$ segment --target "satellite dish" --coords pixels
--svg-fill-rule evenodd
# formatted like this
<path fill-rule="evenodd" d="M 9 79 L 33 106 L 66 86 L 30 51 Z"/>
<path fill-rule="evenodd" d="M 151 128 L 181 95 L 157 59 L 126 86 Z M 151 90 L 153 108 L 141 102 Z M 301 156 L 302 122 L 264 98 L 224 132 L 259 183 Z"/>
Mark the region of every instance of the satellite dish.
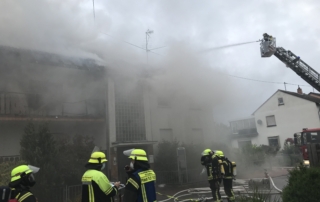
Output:
<path fill-rule="evenodd" d="M 259 120 L 257 120 L 257 122 L 260 126 L 262 123 L 262 122 L 259 118 Z"/>

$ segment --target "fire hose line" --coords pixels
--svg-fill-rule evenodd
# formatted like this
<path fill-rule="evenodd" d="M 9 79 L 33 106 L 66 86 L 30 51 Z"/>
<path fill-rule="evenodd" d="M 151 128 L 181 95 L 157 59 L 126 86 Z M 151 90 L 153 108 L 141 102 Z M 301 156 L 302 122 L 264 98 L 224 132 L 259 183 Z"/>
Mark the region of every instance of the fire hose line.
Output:
<path fill-rule="evenodd" d="M 272 185 L 278 192 L 282 193 L 282 190 L 277 187 L 276 186 L 274 183 L 273 179 L 271 177 L 266 170 L 265 173 L 266 176 L 270 181 Z"/>

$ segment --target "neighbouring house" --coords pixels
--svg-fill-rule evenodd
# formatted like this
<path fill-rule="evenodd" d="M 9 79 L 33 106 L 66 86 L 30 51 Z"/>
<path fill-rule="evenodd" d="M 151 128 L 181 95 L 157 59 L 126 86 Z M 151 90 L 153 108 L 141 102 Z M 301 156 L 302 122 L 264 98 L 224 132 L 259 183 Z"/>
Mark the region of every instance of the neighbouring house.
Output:
<path fill-rule="evenodd" d="M 230 126 L 235 128 L 233 131 L 232 145 L 236 147 L 240 147 L 246 144 L 254 144 L 261 145 L 261 144 L 273 146 L 282 147 L 287 138 L 293 138 L 294 133 L 301 132 L 303 128 L 320 128 L 320 94 L 314 93 L 304 94 L 299 86 L 297 92 L 291 92 L 282 90 L 278 90 L 257 109 L 254 112 L 250 120 L 250 124 L 244 124 L 249 119 L 238 120 L 238 122 L 230 121 Z M 239 128 L 240 130 L 235 137 L 234 135 Z"/>

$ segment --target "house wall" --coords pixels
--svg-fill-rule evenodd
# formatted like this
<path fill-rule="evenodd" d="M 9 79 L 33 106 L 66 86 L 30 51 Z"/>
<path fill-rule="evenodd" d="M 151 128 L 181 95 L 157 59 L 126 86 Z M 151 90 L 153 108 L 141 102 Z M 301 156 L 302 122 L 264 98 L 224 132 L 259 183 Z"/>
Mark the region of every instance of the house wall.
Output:
<path fill-rule="evenodd" d="M 283 147 L 285 139 L 289 138 L 293 138 L 293 134 L 296 132 L 300 132 L 304 128 L 320 128 L 319 113 L 318 115 L 319 109 L 314 102 L 303 99 L 278 91 L 264 104 L 254 113 L 257 129 L 259 134 L 257 138 L 252 138 L 252 144 L 264 144 L 268 145 L 268 137 L 275 136 L 279 136 L 280 146 Z M 269 116 L 274 114 L 276 122 L 276 126 L 271 127 L 267 127 L 266 116 Z M 278 98 L 282 97 L 285 105 L 278 105 Z M 257 120 L 261 120 L 263 124 L 257 124 Z"/>

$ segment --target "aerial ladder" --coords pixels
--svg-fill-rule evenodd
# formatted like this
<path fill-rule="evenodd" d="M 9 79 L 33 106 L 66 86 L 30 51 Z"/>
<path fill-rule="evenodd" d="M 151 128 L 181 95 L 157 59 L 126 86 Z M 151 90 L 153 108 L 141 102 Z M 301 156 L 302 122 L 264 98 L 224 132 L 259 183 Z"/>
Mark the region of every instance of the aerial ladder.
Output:
<path fill-rule="evenodd" d="M 260 45 L 261 57 L 270 57 L 273 55 L 275 56 L 284 63 L 297 74 L 314 88 L 318 91 L 320 92 L 320 77 L 319 73 L 302 60 L 301 60 L 299 56 L 296 55 L 289 50 L 287 50 L 281 47 L 276 47 L 276 38 L 272 37 L 272 36 L 265 33 L 264 35 L 263 33 L 263 39 L 259 41 L 261 41 Z"/>

